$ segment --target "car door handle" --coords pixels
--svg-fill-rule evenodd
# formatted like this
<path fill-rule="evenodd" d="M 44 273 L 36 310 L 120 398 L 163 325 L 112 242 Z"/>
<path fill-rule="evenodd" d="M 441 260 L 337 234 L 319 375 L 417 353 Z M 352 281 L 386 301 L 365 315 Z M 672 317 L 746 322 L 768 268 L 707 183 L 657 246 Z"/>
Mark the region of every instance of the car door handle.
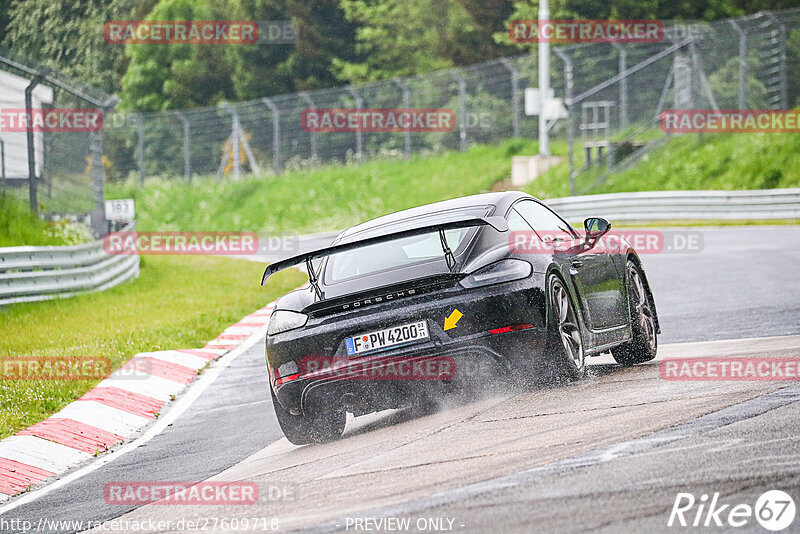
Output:
<path fill-rule="evenodd" d="M 571 266 L 576 269 L 581 267 L 583 264 L 580 260 L 574 259 L 571 262 Z"/>

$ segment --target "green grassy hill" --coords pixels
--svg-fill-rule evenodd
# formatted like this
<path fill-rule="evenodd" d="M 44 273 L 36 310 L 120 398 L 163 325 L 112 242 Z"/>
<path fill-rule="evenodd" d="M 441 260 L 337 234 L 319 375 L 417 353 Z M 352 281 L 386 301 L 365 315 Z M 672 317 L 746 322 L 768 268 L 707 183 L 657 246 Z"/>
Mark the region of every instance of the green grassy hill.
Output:
<path fill-rule="evenodd" d="M 536 144 L 517 140 L 494 146 L 475 146 L 465 153 L 452 152 L 426 158 L 417 157 L 410 160 L 376 160 L 357 166 L 337 165 L 302 171 L 288 172 L 280 176 L 248 177 L 234 183 L 229 177 L 219 182 L 212 178 L 199 179 L 190 184 L 177 180 L 151 180 L 142 188 L 137 185 L 109 185 L 107 198 L 132 198 L 136 200 L 137 221 L 139 230 L 250 230 L 267 233 L 299 231 L 310 232 L 342 228 L 355 223 L 387 213 L 418 205 L 488 190 L 498 181 L 510 175 L 511 155 L 536 151 Z"/>
<path fill-rule="evenodd" d="M 603 193 L 660 190 L 722 190 L 800 187 L 800 135 L 787 133 L 726 134 L 704 135 L 701 140 L 695 133 L 672 138 L 668 144 L 645 156 L 643 160 L 628 170 L 611 175 L 605 182 L 594 186 L 589 193 Z M 525 188 L 532 194 L 543 198 L 568 196 L 568 169 L 563 165 L 544 174 L 540 179 Z M 589 176 L 578 180 L 579 187 L 591 184 L 593 179 Z M 602 173 L 594 173 L 595 178 Z"/>
<path fill-rule="evenodd" d="M 133 184 L 112 184 L 108 186 L 107 198 L 135 198 L 139 230 L 249 230 L 263 233 L 310 232 L 338 229 L 378 216 L 421 204 L 490 190 L 510 177 L 512 155 L 537 153 L 537 143 L 517 139 L 489 146 L 474 146 L 464 153 L 452 152 L 408 161 L 396 160 L 373 161 L 357 166 L 337 165 L 264 177 L 248 177 L 240 181 L 200 179 L 189 185 L 181 180 L 150 180 L 143 188 Z M 706 136 L 688 135 L 674 138 L 665 146 L 651 153 L 635 167 L 614 175 L 591 189 L 591 193 L 649 190 L 715 189 L 723 190 L 800 187 L 800 134 L 719 134 Z M 568 171 L 565 163 L 546 173 L 524 189 L 540 198 L 568 196 Z M 554 154 L 567 155 L 566 142 L 557 140 L 552 146 Z M 578 165 L 582 164 L 580 147 L 576 150 Z"/>

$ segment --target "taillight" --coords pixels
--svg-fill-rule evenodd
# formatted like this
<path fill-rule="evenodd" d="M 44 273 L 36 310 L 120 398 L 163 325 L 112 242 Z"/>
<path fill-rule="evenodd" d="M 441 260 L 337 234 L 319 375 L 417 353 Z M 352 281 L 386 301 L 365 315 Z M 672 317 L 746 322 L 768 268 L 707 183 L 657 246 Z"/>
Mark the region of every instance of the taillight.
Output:
<path fill-rule="evenodd" d="M 275 380 L 275 385 L 277 386 L 297 379 L 300 377 L 300 373 L 295 373 L 297 374 L 294 374 L 279 378 Z"/>
<path fill-rule="evenodd" d="M 531 324 L 519 324 L 517 325 L 511 325 L 496 329 L 490 330 L 488 331 L 492 334 L 498 334 L 527 329 L 535 327 Z"/>

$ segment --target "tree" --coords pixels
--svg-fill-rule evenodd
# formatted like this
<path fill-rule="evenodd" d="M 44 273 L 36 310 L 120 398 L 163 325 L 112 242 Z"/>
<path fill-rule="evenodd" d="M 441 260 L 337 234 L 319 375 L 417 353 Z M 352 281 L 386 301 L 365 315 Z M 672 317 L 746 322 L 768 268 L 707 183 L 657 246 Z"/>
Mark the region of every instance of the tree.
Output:
<path fill-rule="evenodd" d="M 103 33 L 104 24 L 109 20 L 131 18 L 141 9 L 147 9 L 148 4 L 152 5 L 152 0 L 139 3 L 135 0 L 85 0 L 79 3 L 72 0 L 17 0 L 10 7 L 7 14 L 8 25 L 1 44 L 15 52 L 38 62 L 55 68 L 68 75 L 109 92 L 120 91 L 120 80 L 127 63 L 122 46 L 106 44 Z"/>
<path fill-rule="evenodd" d="M 11 9 L 13 0 L 0 0 L 0 36 L 6 36 L 8 26 L 11 20 Z M 0 37 L 0 42 L 2 39 Z"/>
<path fill-rule="evenodd" d="M 122 81 L 122 107 L 141 110 L 159 110 L 189 108 L 212 105 L 222 100 L 232 100 L 235 96 L 232 71 L 226 48 L 243 45 L 222 44 L 125 44 L 125 52 L 131 59 Z M 146 16 L 146 20 L 210 20 L 231 18 L 224 15 L 236 8 L 236 4 L 227 0 L 160 0 Z"/>
<path fill-rule="evenodd" d="M 551 0 L 549 6 L 551 19 L 644 19 L 648 18 L 664 20 L 696 20 L 711 21 L 729 17 L 734 17 L 766 10 L 778 10 L 798 6 L 798 0 L 676 0 L 667 2 L 656 0 Z M 513 0 L 513 13 L 508 19 L 537 19 L 539 0 Z"/>
<path fill-rule="evenodd" d="M 709 76 L 709 83 L 719 106 L 723 109 L 733 109 L 738 108 L 739 100 L 739 57 L 732 57 L 719 69 Z M 749 74 L 746 79 L 746 86 L 747 96 L 745 107 L 751 109 L 762 109 L 766 107 L 766 90 L 764 86 L 753 74 L 757 67 L 757 54 L 751 54 L 748 63 Z"/>
<path fill-rule="evenodd" d="M 463 66 L 504 54 L 509 49 L 492 41 L 492 33 L 502 27 L 504 19 L 511 11 L 511 3 L 503 0 L 490 0 L 483 2 L 471 0 L 340 0 L 347 19 L 358 23 L 356 51 L 362 59 L 358 61 L 334 60 L 340 79 L 353 83 L 386 79 L 396 76 L 407 76 L 455 66 Z"/>
<path fill-rule="evenodd" d="M 310 3 L 299 0 L 241 0 L 242 17 L 259 21 L 291 20 L 296 30 L 296 41 L 292 44 L 268 44 L 239 46 L 230 49 L 230 59 L 233 66 L 233 83 L 237 99 L 248 99 L 290 92 L 334 86 L 340 83 L 331 70 L 333 58 L 351 61 L 356 59 L 354 48 L 356 24 L 347 20 L 337 0 L 320 0 Z"/>

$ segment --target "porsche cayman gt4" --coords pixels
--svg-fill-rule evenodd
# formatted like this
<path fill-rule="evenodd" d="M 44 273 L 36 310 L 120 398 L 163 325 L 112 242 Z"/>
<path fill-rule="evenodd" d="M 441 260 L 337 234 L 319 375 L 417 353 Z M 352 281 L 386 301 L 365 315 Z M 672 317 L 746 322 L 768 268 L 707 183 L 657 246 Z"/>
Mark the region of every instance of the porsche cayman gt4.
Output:
<path fill-rule="evenodd" d="M 509 372 L 531 377 L 578 379 L 586 375 L 586 358 L 610 351 L 619 364 L 631 365 L 655 358 L 659 325 L 652 293 L 637 252 L 622 238 L 603 242 L 611 224 L 601 218 L 588 218 L 580 233 L 540 200 L 520 192 L 499 192 L 465 197 L 413 208 L 356 225 L 342 232 L 330 246 L 268 265 L 261 284 L 276 271 L 303 264 L 309 273 L 309 286 L 282 296 L 277 302 L 269 322 L 266 342 L 267 362 L 273 405 L 282 431 L 293 444 L 335 440 L 343 433 L 347 411 L 357 415 L 409 404 L 414 398 L 447 390 L 464 379 L 480 380 L 481 373 Z"/>

